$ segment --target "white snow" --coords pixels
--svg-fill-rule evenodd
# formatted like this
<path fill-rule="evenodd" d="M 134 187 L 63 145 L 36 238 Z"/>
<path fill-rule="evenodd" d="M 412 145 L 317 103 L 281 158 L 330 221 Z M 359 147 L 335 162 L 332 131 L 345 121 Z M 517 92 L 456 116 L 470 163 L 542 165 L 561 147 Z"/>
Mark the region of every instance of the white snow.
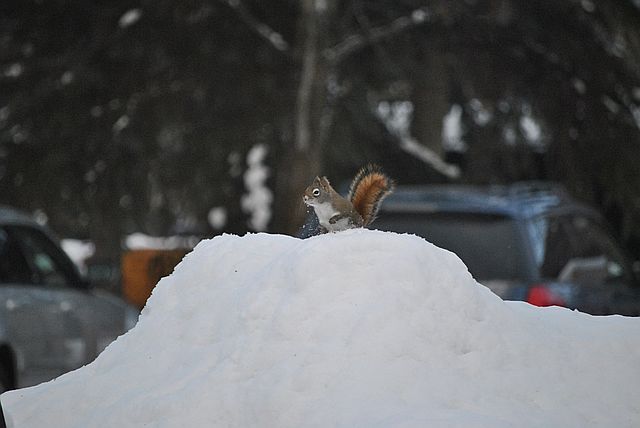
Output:
<path fill-rule="evenodd" d="M 524 112 L 520 119 L 519 123 L 520 129 L 528 145 L 538 152 L 544 152 L 546 149 L 546 145 L 544 140 L 541 126 L 532 114 L 528 112 Z"/>
<path fill-rule="evenodd" d="M 250 149 L 247 155 L 247 161 L 248 167 L 244 174 L 243 179 L 247 193 L 242 196 L 241 201 L 241 206 L 244 212 L 249 214 L 248 226 L 255 231 L 262 231 L 266 230 L 272 215 L 271 206 L 273 199 L 273 194 L 270 189 L 266 186 L 266 182 L 270 174 L 270 170 L 264 163 L 269 148 L 264 144 L 257 144 Z"/>
<path fill-rule="evenodd" d="M 380 101 L 376 107 L 376 113 L 387 129 L 390 133 L 401 139 L 411 138 L 411 131 L 410 129 L 413 116 L 414 107 L 412 101 L 395 101 L 391 102 L 387 101 Z"/>
<path fill-rule="evenodd" d="M 503 127 L 502 133 L 504 141 L 506 144 L 512 146 L 516 144 L 517 140 L 517 133 L 512 124 L 508 124 Z"/>
<path fill-rule="evenodd" d="M 9 106 L 4 106 L 0 108 L 0 123 L 6 121 L 9 117 L 10 113 L 10 109 Z"/>
<path fill-rule="evenodd" d="M 48 383 L 3 394 L 0 399 L 10 427 L 61 426 L 68 427 L 490 427 L 637 427 L 640 415 L 640 319 L 617 316 L 595 317 L 561 308 L 536 308 L 521 302 L 505 302 L 474 281 L 461 261 L 452 253 L 440 249 L 418 237 L 358 229 L 301 240 L 283 235 L 253 234 L 242 237 L 227 234 L 200 243 L 153 291 L 136 327 L 110 345 L 93 363 Z"/>
<path fill-rule="evenodd" d="M 60 81 L 63 85 L 67 85 L 73 82 L 73 81 L 75 77 L 74 73 L 70 71 L 65 71 L 67 72 L 63 73 L 60 79 Z"/>
<path fill-rule="evenodd" d="M 586 83 L 581 79 L 576 77 L 572 79 L 572 83 L 574 87 L 574 88 L 578 94 L 583 95 L 586 93 L 586 88 L 587 90 Z"/>
<path fill-rule="evenodd" d="M 49 220 L 48 216 L 44 210 L 40 209 L 37 209 L 33 212 L 32 217 L 38 224 L 43 226 L 47 225 Z"/>
<path fill-rule="evenodd" d="M 19 63 L 13 63 L 6 67 L 4 71 L 4 76 L 7 77 L 13 78 L 17 78 L 23 74 L 24 68 L 23 64 Z"/>
<path fill-rule="evenodd" d="M 640 129 L 640 106 L 632 105 L 629 106 L 632 117 L 637 128 Z"/>
<path fill-rule="evenodd" d="M 119 20 L 119 25 L 122 29 L 130 26 L 134 24 L 139 21 L 142 16 L 142 10 L 137 8 L 129 10 L 122 15 Z"/>
<path fill-rule="evenodd" d="M 590 13 L 594 12 L 595 10 L 595 5 L 593 1 L 591 0 L 581 0 L 581 4 L 584 10 Z"/>
<path fill-rule="evenodd" d="M 411 19 L 413 23 L 417 24 L 425 22 L 429 19 L 430 15 L 429 10 L 425 8 L 421 8 L 419 9 L 415 9 L 411 14 Z"/>
<path fill-rule="evenodd" d="M 242 157 L 240 153 L 234 151 L 230 153 L 227 158 L 227 161 L 229 165 L 229 175 L 233 178 L 239 177 L 242 173 L 242 167 L 241 163 L 242 161 Z"/>
<path fill-rule="evenodd" d="M 195 236 L 187 236 L 179 235 L 162 237 L 160 236 L 152 236 L 141 233 L 134 233 L 127 236 L 124 241 L 125 248 L 129 250 L 155 249 L 160 250 L 188 249 L 195 247 L 199 240 L 199 238 Z"/>
<path fill-rule="evenodd" d="M 493 118 L 492 112 L 486 108 L 482 102 L 478 98 L 474 98 L 467 104 L 469 105 L 474 123 L 482 127 L 486 126 Z"/>
<path fill-rule="evenodd" d="M 227 208 L 220 206 L 222 207 L 214 207 L 210 209 L 207 217 L 209 225 L 217 230 L 222 230 L 227 223 Z"/>
<path fill-rule="evenodd" d="M 611 113 L 616 114 L 620 111 L 620 107 L 619 104 L 610 97 L 604 94 L 601 98 L 602 102 L 607 108 Z"/>
<path fill-rule="evenodd" d="M 96 118 L 102 116 L 104 110 L 101 106 L 95 105 L 97 106 L 93 106 L 90 111 L 91 116 L 96 117 Z"/>
<path fill-rule="evenodd" d="M 64 251 L 74 263 L 82 274 L 87 274 L 87 268 L 86 261 L 94 255 L 96 250 L 94 243 L 90 241 L 66 238 L 60 241 L 61 246 Z"/>
<path fill-rule="evenodd" d="M 289 49 L 289 45 L 285 40 L 282 35 L 276 32 L 269 29 L 268 32 L 267 37 L 274 47 L 281 51 L 285 51 Z"/>
<path fill-rule="evenodd" d="M 130 119 L 127 115 L 123 115 L 118 118 L 118 120 L 113 124 L 112 129 L 114 134 L 118 134 L 119 133 L 127 127 L 130 123 Z"/>
<path fill-rule="evenodd" d="M 9 133 L 12 138 L 12 141 L 16 144 L 21 144 L 28 140 L 29 134 L 28 130 L 24 128 L 21 124 L 17 124 L 10 128 Z"/>
<path fill-rule="evenodd" d="M 315 0 L 315 2 L 314 3 L 316 12 L 320 13 L 324 13 L 327 9 L 327 1 L 325 0 Z"/>
<path fill-rule="evenodd" d="M 463 110 L 461 106 L 455 103 L 444 117 L 443 120 L 442 136 L 443 140 L 442 144 L 446 151 L 465 153 L 468 148 L 466 143 L 463 139 L 464 133 L 464 127 L 462 123 L 462 116 Z"/>

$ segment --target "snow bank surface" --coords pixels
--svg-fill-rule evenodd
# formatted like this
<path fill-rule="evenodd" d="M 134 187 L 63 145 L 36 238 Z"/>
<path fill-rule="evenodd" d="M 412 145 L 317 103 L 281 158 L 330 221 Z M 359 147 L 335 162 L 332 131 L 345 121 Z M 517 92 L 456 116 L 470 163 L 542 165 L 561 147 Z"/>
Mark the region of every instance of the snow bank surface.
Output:
<path fill-rule="evenodd" d="M 2 403 L 10 427 L 62 426 L 67 427 L 428 427 L 638 427 L 640 420 L 640 319 L 617 317 L 595 317 L 559 308 L 538 309 L 522 303 L 505 303 L 474 281 L 459 258 L 415 236 L 364 230 L 353 230 L 304 240 L 278 235 L 257 234 L 240 237 L 227 235 L 201 242 L 170 275 L 159 282 L 136 327 L 109 346 L 93 363 L 43 385 L 2 394 Z"/>

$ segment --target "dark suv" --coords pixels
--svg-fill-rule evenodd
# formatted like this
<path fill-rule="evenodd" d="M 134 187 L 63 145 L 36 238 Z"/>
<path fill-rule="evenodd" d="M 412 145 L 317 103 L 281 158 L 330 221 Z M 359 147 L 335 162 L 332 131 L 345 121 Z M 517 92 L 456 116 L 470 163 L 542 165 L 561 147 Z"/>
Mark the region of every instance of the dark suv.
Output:
<path fill-rule="evenodd" d="M 545 183 L 530 183 L 507 186 L 473 187 L 455 186 L 441 186 L 401 187 L 383 203 L 379 218 L 374 224 L 375 229 L 418 234 L 438 246 L 456 253 L 465 263 L 475 278 L 506 300 L 523 300 L 539 306 L 560 305 L 597 315 L 610 314 L 640 316 L 640 287 L 628 258 L 613 238 L 601 216 L 596 211 L 572 199 L 561 187 Z"/>

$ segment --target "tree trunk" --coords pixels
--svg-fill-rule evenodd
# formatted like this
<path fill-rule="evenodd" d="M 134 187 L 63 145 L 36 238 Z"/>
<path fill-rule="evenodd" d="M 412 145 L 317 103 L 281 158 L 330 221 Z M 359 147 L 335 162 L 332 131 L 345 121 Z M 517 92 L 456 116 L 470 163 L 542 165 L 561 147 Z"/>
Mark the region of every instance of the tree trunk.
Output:
<path fill-rule="evenodd" d="M 414 109 L 412 128 L 412 135 L 419 141 L 440 157 L 444 157 L 442 141 L 442 135 L 443 119 L 449 109 L 449 97 L 448 76 L 445 55 L 447 54 L 436 47 L 432 45 L 425 48 L 426 57 L 422 62 L 427 64 L 421 67 L 414 77 L 415 85 L 412 98 Z"/>
<path fill-rule="evenodd" d="M 276 202 L 275 216 L 273 230 L 294 235 L 303 224 L 305 210 L 301 200 L 303 191 L 316 175 L 320 175 L 322 170 L 322 157 L 323 151 L 332 120 L 327 83 L 333 67 L 324 54 L 330 43 L 330 25 L 336 10 L 336 0 L 303 0 L 299 25 L 299 37 L 300 43 L 295 53 L 299 63 L 300 71 L 296 91 L 296 101 L 293 116 L 294 142 L 286 146 L 279 166 L 276 185 L 279 198 Z"/>

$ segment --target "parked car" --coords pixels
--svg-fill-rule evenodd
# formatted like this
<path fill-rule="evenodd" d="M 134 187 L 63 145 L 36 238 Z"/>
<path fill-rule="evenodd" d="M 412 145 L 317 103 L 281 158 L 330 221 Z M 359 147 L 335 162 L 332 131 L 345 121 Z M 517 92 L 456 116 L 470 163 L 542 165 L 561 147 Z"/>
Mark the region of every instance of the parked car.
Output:
<path fill-rule="evenodd" d="M 456 253 L 464 262 L 475 278 L 506 300 L 523 300 L 539 306 L 560 305 L 592 314 L 620 314 L 632 316 L 640 316 L 640 286 L 627 256 L 613 237 L 600 214 L 569 196 L 561 187 L 548 183 L 522 183 L 509 186 L 474 187 L 447 186 L 399 187 L 382 205 L 380 215 L 372 227 L 382 230 L 413 233 L 425 238 L 436 245 Z"/>
<path fill-rule="evenodd" d="M 73 263 L 62 250 L 48 229 L 39 225 L 27 216 L 9 207 L 0 206 L 0 390 L 30 386 L 49 380 L 92 361 L 109 343 L 135 325 L 140 312 L 117 297 L 93 288 L 81 278 Z"/>

